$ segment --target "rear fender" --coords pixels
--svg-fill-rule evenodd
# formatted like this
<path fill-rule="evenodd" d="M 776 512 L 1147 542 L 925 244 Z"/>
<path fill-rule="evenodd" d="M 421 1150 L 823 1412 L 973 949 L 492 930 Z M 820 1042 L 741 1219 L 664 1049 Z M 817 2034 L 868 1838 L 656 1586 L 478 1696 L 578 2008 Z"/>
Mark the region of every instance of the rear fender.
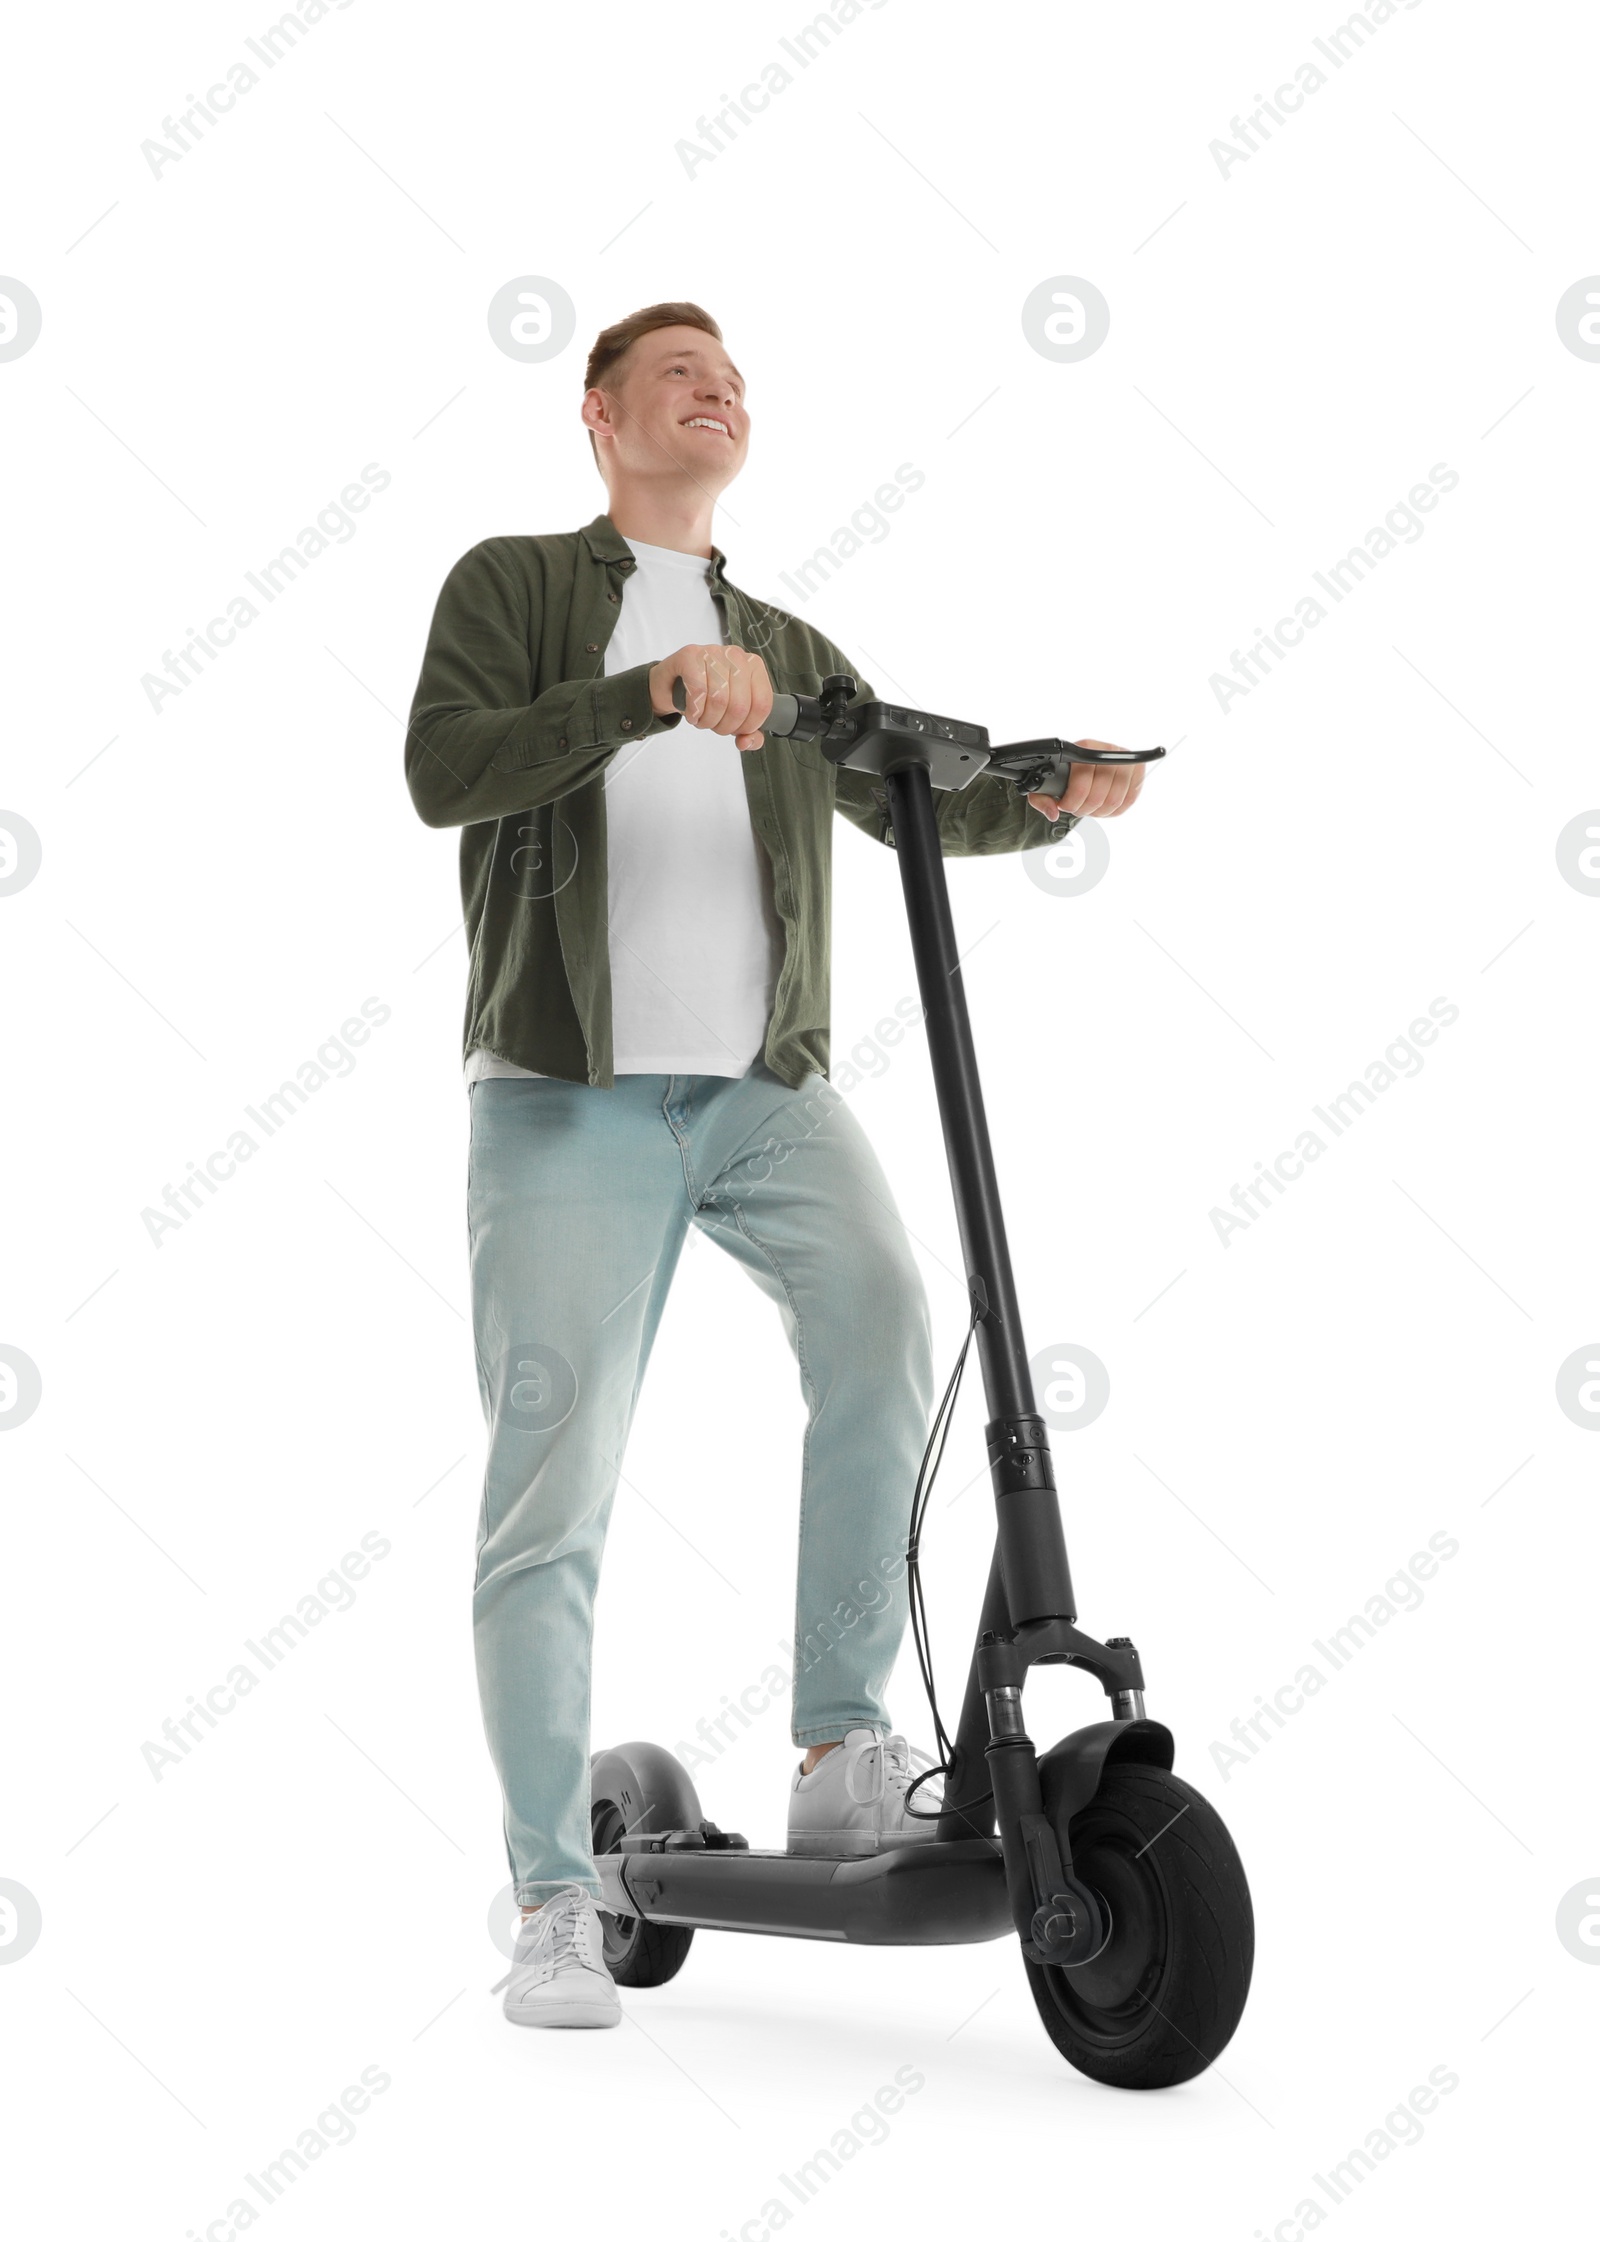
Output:
<path fill-rule="evenodd" d="M 593 1752 L 590 1761 L 591 1797 L 613 1800 L 621 1810 L 625 1825 L 630 1834 L 657 1834 L 698 1827 L 704 1816 L 690 1774 L 670 1751 L 647 1741 L 635 1741 Z"/>

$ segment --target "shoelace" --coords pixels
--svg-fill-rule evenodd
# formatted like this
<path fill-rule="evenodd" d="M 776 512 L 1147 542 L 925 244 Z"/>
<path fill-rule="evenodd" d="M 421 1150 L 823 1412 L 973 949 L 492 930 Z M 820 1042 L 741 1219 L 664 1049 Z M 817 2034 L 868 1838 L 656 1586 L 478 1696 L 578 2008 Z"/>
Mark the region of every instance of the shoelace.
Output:
<path fill-rule="evenodd" d="M 491 1994 L 501 1992 L 516 1976 L 548 1958 L 553 1975 L 567 1959 L 575 1959 L 586 1965 L 589 1956 L 579 1947 L 578 1932 L 584 1895 L 572 1891 L 556 1894 L 539 1908 L 535 1917 L 526 1920 L 536 1926 L 526 1951 L 500 1981 L 490 1989 Z"/>
<path fill-rule="evenodd" d="M 846 1789 L 852 1801 L 859 1804 L 870 1804 L 886 1797 L 891 1790 L 898 1793 L 902 1804 L 912 1778 L 909 1763 L 909 1747 L 904 1736 L 890 1735 L 862 1748 L 856 1758 L 846 1769 Z M 865 1790 L 858 1788 L 858 1776 L 868 1761 L 873 1762 L 874 1786 Z M 925 1785 L 918 1802 L 924 1806 L 938 1803 L 937 1797 L 927 1795 L 931 1787 Z"/>

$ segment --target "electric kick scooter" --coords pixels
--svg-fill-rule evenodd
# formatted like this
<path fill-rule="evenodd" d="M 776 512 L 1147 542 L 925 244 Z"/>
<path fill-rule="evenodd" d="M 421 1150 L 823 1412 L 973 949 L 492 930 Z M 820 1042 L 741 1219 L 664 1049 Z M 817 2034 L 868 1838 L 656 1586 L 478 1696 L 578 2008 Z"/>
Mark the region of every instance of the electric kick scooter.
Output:
<path fill-rule="evenodd" d="M 608 1967 L 619 1986 L 659 1986 L 681 1969 L 697 1928 L 881 1945 L 939 1946 L 1017 1936 L 1035 2003 L 1052 2042 L 1071 2065 L 1099 2082 L 1136 2090 L 1176 2085 L 1200 2073 L 1227 2044 L 1243 2011 L 1253 1960 L 1253 1913 L 1242 1865 L 1224 1825 L 1207 1800 L 1173 1773 L 1173 1734 L 1145 1714 L 1142 1662 L 1127 1636 L 1099 1641 L 1079 1629 L 1046 1427 L 1035 1406 L 970 1028 L 932 794 L 962 788 L 987 770 L 1026 792 L 1062 794 L 1074 763 L 1148 763 L 1165 751 L 1098 751 L 1047 738 L 992 749 L 985 728 L 878 701 L 856 704 L 853 678 L 828 676 L 818 697 L 778 695 L 765 733 L 813 743 L 833 762 L 883 779 L 902 880 L 972 1306 L 963 1352 L 940 1404 L 912 1502 L 907 1561 L 915 1640 L 942 1753 L 943 1805 L 907 1812 L 939 1821 L 934 1837 L 860 1858 L 763 1851 L 706 1819 L 689 1773 L 669 1751 L 640 1741 L 595 1752 L 591 1760 L 592 1832 Z M 999 1528 L 954 1744 L 939 1717 L 923 1618 L 917 1542 L 946 1424 L 975 1331 L 990 1419 L 985 1429 Z M 1023 1726 L 1022 1691 L 1030 1667 L 1054 1662 L 1083 1668 L 1107 1693 L 1112 1718 L 1079 1729 L 1040 1754 Z"/>

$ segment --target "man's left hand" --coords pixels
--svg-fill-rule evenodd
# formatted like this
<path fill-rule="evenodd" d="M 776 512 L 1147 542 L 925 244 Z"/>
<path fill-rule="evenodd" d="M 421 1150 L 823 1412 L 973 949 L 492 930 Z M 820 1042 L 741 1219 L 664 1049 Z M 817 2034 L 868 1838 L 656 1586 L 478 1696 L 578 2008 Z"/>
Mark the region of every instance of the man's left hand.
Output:
<path fill-rule="evenodd" d="M 1025 799 L 1054 823 L 1065 812 L 1102 819 L 1118 816 L 1133 806 L 1141 790 L 1146 765 L 1108 766 L 1079 763 L 1072 766 L 1066 792 L 1059 798 L 1032 792 Z M 1076 743 L 1090 749 L 1117 751 L 1111 743 L 1088 740 Z"/>

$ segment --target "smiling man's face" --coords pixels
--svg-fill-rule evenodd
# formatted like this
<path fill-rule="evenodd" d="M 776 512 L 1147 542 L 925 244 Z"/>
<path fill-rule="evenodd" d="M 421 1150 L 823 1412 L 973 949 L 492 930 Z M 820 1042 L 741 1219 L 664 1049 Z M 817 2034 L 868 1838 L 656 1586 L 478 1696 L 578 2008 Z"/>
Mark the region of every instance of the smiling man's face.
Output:
<path fill-rule="evenodd" d="M 595 432 L 600 465 L 609 485 L 615 471 L 641 482 L 688 478 L 707 491 L 720 491 L 743 468 L 751 426 L 744 402 L 744 383 L 719 341 L 695 327 L 661 328 L 641 337 L 611 371 L 606 387 L 588 390 L 581 409 L 585 424 Z"/>

